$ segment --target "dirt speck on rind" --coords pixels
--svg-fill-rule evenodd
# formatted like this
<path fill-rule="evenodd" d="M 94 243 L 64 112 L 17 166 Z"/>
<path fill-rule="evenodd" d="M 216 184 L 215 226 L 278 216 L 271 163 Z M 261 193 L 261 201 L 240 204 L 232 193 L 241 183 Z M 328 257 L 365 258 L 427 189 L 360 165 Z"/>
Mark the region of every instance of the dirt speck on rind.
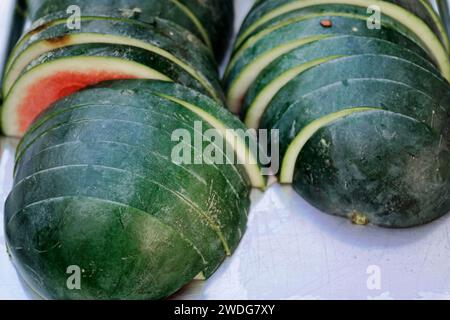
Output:
<path fill-rule="evenodd" d="M 51 45 L 58 46 L 65 45 L 70 43 L 71 37 L 70 35 L 64 35 L 64 36 L 52 38 L 46 39 L 45 41 Z"/>

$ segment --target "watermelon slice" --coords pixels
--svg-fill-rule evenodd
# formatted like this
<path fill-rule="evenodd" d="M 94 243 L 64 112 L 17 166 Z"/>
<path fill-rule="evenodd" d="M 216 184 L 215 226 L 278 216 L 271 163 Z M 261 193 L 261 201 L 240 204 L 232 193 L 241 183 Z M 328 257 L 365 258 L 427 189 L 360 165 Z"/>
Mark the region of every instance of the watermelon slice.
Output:
<path fill-rule="evenodd" d="M 122 48 L 116 45 L 112 48 L 98 50 L 93 45 L 77 49 L 72 48 L 62 49 L 58 52 L 51 52 L 40 57 L 28 66 L 12 88 L 6 99 L 2 109 L 2 125 L 3 131 L 7 136 L 21 137 L 38 115 L 45 110 L 53 103 L 88 86 L 107 80 L 130 79 L 142 78 L 170 81 L 173 80 L 163 73 L 166 69 L 159 59 L 144 50 L 130 47 Z M 172 68 L 172 77 L 177 77 L 176 70 Z"/>

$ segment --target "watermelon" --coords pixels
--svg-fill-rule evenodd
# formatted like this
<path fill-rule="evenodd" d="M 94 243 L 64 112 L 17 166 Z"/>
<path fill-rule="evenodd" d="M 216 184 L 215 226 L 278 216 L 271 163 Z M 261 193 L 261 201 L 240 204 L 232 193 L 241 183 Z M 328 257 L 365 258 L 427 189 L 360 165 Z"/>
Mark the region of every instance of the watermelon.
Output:
<path fill-rule="evenodd" d="M 235 216 L 232 212 L 240 212 L 247 209 L 248 203 L 241 203 L 240 199 L 242 195 L 248 195 L 248 184 L 237 178 L 235 170 L 229 166 L 212 165 L 208 166 L 183 165 L 180 171 L 180 165 L 176 165 L 171 162 L 171 153 L 174 143 L 169 143 L 163 148 L 156 143 L 150 144 L 152 140 L 146 132 L 142 132 L 146 127 L 160 134 L 166 140 L 171 140 L 171 132 L 177 129 L 195 130 L 179 121 L 175 121 L 171 124 L 158 129 L 158 123 L 167 122 L 170 116 L 163 115 L 134 107 L 118 106 L 119 107 L 94 105 L 75 109 L 64 114 L 71 120 L 56 128 L 48 130 L 34 142 L 17 162 L 18 170 L 15 175 L 15 182 L 19 181 L 36 172 L 61 166 L 78 164 L 100 165 L 128 171 L 144 176 L 151 173 L 152 180 L 173 190 L 192 203 L 200 204 L 204 206 L 203 210 L 210 210 L 214 212 L 219 205 L 228 216 L 217 218 L 222 219 Z M 132 123 L 137 127 L 141 127 L 139 139 L 131 136 L 126 139 L 124 137 L 116 138 L 116 133 L 95 143 L 94 138 L 84 140 L 82 134 L 77 137 L 81 140 L 71 140 L 72 135 L 65 136 L 58 134 L 71 128 L 78 131 L 77 124 L 89 133 L 93 133 L 90 124 L 117 127 L 117 132 L 124 135 L 125 127 L 128 123 Z M 165 105 L 174 114 L 182 114 L 185 121 L 199 121 L 181 110 L 175 110 L 169 105 Z M 245 221 L 239 221 L 238 238 L 242 235 L 245 228 Z M 229 192 L 217 194 L 215 190 L 229 190 Z M 118 125 L 115 121 L 127 122 L 122 126 Z M 209 192 L 201 194 L 204 188 L 210 188 Z M 47 135 L 52 135 L 52 140 L 44 140 Z M 231 223 L 222 221 L 220 225 L 227 226 Z M 204 143 L 199 151 L 202 152 L 206 146 Z M 227 243 L 238 243 L 232 239 Z M 145 151 L 149 149 L 158 151 L 151 152 Z M 240 217 L 246 217 L 245 211 Z M 204 129 L 209 129 L 205 122 Z M 111 158 L 112 153 L 115 157 Z"/>
<path fill-rule="evenodd" d="M 220 132 L 235 149 L 236 155 L 236 160 L 241 160 L 239 163 L 244 175 L 248 177 L 254 187 L 264 189 L 265 185 L 265 180 L 262 176 L 258 164 L 258 157 L 257 152 L 254 148 L 258 146 L 256 140 L 252 137 L 246 136 L 246 128 L 241 122 L 230 114 L 222 107 L 207 97 L 187 88 L 171 83 L 138 80 L 134 81 L 124 81 L 126 82 L 116 81 L 100 85 L 108 88 L 112 88 L 116 91 L 96 89 L 93 93 L 96 98 L 104 104 L 108 103 L 130 105 L 133 100 L 137 107 L 141 108 L 145 106 L 146 101 L 153 101 L 155 94 L 161 97 L 166 101 L 172 101 L 186 109 L 200 116 L 201 120 L 207 122 Z M 30 130 L 24 141 L 32 141 L 45 130 L 46 127 L 40 128 L 39 120 Z M 91 97 L 91 95 L 83 93 L 79 95 L 75 95 L 64 100 L 58 105 L 65 105 L 67 100 L 73 100 L 78 102 L 71 102 L 67 105 L 85 104 L 83 96 Z M 19 146 L 18 153 L 19 157 L 26 148 L 27 143 L 22 142 Z M 232 135 L 225 134 L 226 128 L 235 129 Z M 237 139 L 236 143 L 227 139 Z M 41 118 L 46 119 L 45 113 Z M 77 101 L 79 96 L 81 101 Z M 231 163 L 236 163 L 232 159 Z M 192 127 L 193 122 L 189 123 Z"/>
<path fill-rule="evenodd" d="M 438 133 L 446 135 L 449 128 L 449 120 L 448 108 L 438 104 L 427 94 L 409 86 L 398 82 L 382 79 L 348 79 L 338 82 L 307 93 L 290 105 L 271 129 L 279 129 L 281 154 L 283 155 L 290 143 L 308 124 L 330 114 L 335 113 L 343 109 L 354 108 L 362 106 L 371 106 L 411 117 L 425 124 Z"/>
<path fill-rule="evenodd" d="M 391 2 L 404 8 L 411 12 L 423 20 L 434 32 L 439 38 L 442 43 L 450 54 L 450 44 L 449 35 L 446 31 L 443 22 L 430 3 L 426 0 L 419 0 L 415 1 L 405 0 L 385 0 Z"/>
<path fill-rule="evenodd" d="M 76 197 L 63 197 L 55 199 L 49 199 L 29 206 L 16 213 L 5 211 L 5 229 L 8 250 L 18 271 L 33 290 L 46 299 L 159 299 L 177 291 L 180 287 L 186 284 L 202 270 L 202 259 L 192 243 L 175 230 L 148 213 L 122 204 L 99 199 Z M 80 290 L 71 290 L 68 284 L 70 265 L 81 269 Z"/>
<path fill-rule="evenodd" d="M 440 105 L 446 108 L 450 105 L 450 86 L 444 79 L 433 73 L 409 61 L 396 57 L 390 56 L 363 54 L 336 59 L 322 64 L 306 71 L 299 75 L 282 88 L 272 100 L 263 115 L 261 122 L 261 128 L 270 128 L 279 118 L 285 111 L 288 107 L 300 97 L 309 92 L 340 81 L 345 82 L 346 79 L 366 78 L 385 79 L 403 83 L 424 92 L 430 96 Z"/>
<path fill-rule="evenodd" d="M 197 86 L 196 81 L 175 64 L 160 56 L 139 48 L 126 46 L 97 44 L 87 44 L 53 50 L 41 56 L 28 65 L 8 95 L 2 108 L 3 130 L 6 135 L 21 137 L 37 116 L 54 102 L 86 87 L 105 80 L 141 78 L 158 79 L 168 81 L 178 81 Z M 45 91 L 45 95 L 40 94 Z"/>
<path fill-rule="evenodd" d="M 8 63 L 4 80 L 3 93 L 5 97 L 12 88 L 14 84 L 28 64 L 41 55 L 52 50 L 77 44 L 100 43 L 120 44 L 138 47 L 155 53 L 177 64 L 200 82 L 208 93 L 218 101 L 223 100 L 216 65 L 207 48 L 194 36 L 189 32 L 168 21 L 154 18 L 152 23 L 143 23 L 132 20 L 94 17 L 90 18 L 82 18 L 83 29 L 79 30 L 69 30 L 64 22 L 42 30 L 32 31 L 33 35 L 24 41 L 19 42 L 12 54 Z"/>
<path fill-rule="evenodd" d="M 355 112 L 336 118 L 331 122 L 319 127 L 302 146 L 297 145 L 287 152 L 285 159 L 290 169 L 294 165 L 294 171 L 284 173 L 292 177 L 293 188 L 312 205 L 327 213 L 349 218 L 355 223 L 362 224 L 370 223 L 384 227 L 397 228 L 413 227 L 432 221 L 449 212 L 450 208 L 450 181 L 448 139 L 430 129 L 430 127 L 410 117 L 386 111 L 376 110 Z"/>
<path fill-rule="evenodd" d="M 49 132 L 54 132 L 60 130 L 74 122 L 82 124 L 88 121 L 107 119 L 120 121 L 122 117 L 127 118 L 124 113 L 128 112 L 139 115 L 139 112 L 146 111 L 141 116 L 147 120 L 146 125 L 152 125 L 154 129 L 161 127 L 158 121 L 152 120 L 152 116 L 160 121 L 168 122 L 172 119 L 177 121 L 177 125 L 190 131 L 196 129 L 193 123 L 200 120 L 191 114 L 166 101 L 153 99 L 161 105 L 165 105 L 164 110 L 141 110 L 138 106 L 116 105 L 109 104 L 97 105 L 86 105 L 74 107 L 57 114 L 31 133 L 25 136 L 17 152 L 16 169 L 20 169 L 23 162 L 32 163 L 34 155 L 42 151 L 67 144 L 75 144 L 79 142 L 87 142 L 91 141 L 87 135 L 75 136 L 48 141 L 47 137 Z M 246 176 L 245 170 L 239 166 L 225 166 L 213 164 L 210 165 L 217 169 L 227 183 L 227 187 L 236 194 L 244 193 L 250 183 Z M 110 142 L 131 147 L 142 148 L 146 146 L 146 140 L 134 139 L 125 134 L 126 126 L 130 121 L 137 126 L 142 126 L 142 120 L 132 118 L 122 125 L 116 124 L 118 133 L 108 137 L 102 137 L 101 142 Z M 157 154 L 170 159 L 173 145 L 171 144 L 161 148 Z M 198 165 L 182 164 L 192 175 L 199 176 L 197 170 L 202 168 Z M 200 147 L 188 145 L 191 153 L 203 151 Z M 172 133 L 165 125 L 163 128 L 167 138 L 171 138 Z M 218 150 L 220 156 L 231 162 L 226 153 Z M 21 179 L 20 173 L 16 170 L 14 179 Z M 220 145 L 218 142 L 213 144 L 219 149 Z M 209 127 L 203 121 L 202 126 Z M 135 134 L 142 134 L 140 129 Z M 46 164 L 35 163 L 40 166 Z M 123 128 L 123 132 L 119 130 Z"/>
<path fill-rule="evenodd" d="M 362 7 L 340 3 L 336 3 L 334 4 L 321 4 L 310 6 L 302 7 L 296 10 L 290 11 L 282 15 L 276 17 L 259 26 L 252 32 L 251 37 L 252 38 L 259 34 L 267 32 L 271 29 L 284 24 L 288 24 L 292 21 L 300 20 L 309 17 L 316 17 L 326 15 L 331 15 L 336 14 L 342 16 L 356 16 L 366 21 L 366 29 L 368 18 L 370 17 L 366 6 Z M 416 33 L 412 32 L 397 21 L 386 15 L 382 15 L 382 18 L 379 22 L 381 28 L 386 27 L 394 29 L 415 42 L 419 45 L 422 45 L 421 40 Z M 250 37 L 240 39 L 235 46 L 235 50 L 240 49 L 245 46 L 250 38 Z"/>
<path fill-rule="evenodd" d="M 417 39 L 420 39 L 422 44 L 427 50 L 432 57 L 447 80 L 450 80 L 450 65 L 447 48 L 441 42 L 436 34 L 432 30 L 423 20 L 413 13 L 395 4 L 379 0 L 374 0 L 369 4 L 364 0 L 282 0 L 276 1 L 277 0 L 264 2 L 253 11 L 249 15 L 244 22 L 240 34 L 236 43 L 239 44 L 261 26 L 270 21 L 291 12 L 304 8 L 320 5 L 330 5 L 335 4 L 350 5 L 358 7 L 366 8 L 370 5 L 375 5 L 379 7 L 383 16 L 391 18 L 395 20 L 406 29 L 415 34 Z M 416 12 L 422 12 L 424 10 L 415 5 Z M 433 23 L 439 23 L 439 20 L 434 19 Z M 431 13 L 427 11 L 425 14 Z M 400 1 L 404 3 L 407 1 Z"/>
<path fill-rule="evenodd" d="M 76 5 L 80 8 L 82 16 L 98 16 L 134 19 L 145 22 L 152 21 L 153 17 L 157 17 L 171 21 L 190 31 L 205 43 L 209 48 L 213 49 L 219 62 L 223 58 L 225 49 L 231 39 L 234 16 L 233 3 L 229 1 L 215 0 L 144 0 L 99 0 L 93 5 L 91 1 L 81 0 L 70 1 L 66 0 L 53 1 L 49 0 L 40 0 L 36 1 L 28 1 L 30 19 L 34 22 L 32 28 L 45 27 L 57 20 L 65 20 L 69 15 L 66 11 L 69 6 Z"/>
<path fill-rule="evenodd" d="M 248 127 L 254 128 L 258 128 L 260 120 L 265 110 L 272 99 L 283 86 L 302 72 L 313 66 L 339 57 L 365 53 L 387 55 L 406 59 L 427 69 L 435 73 L 439 73 L 429 61 L 416 54 L 393 43 L 380 39 L 375 39 L 368 37 L 344 36 L 338 36 L 316 41 L 312 43 L 302 46 L 279 58 L 272 63 L 266 68 L 252 85 L 247 93 L 243 106 L 243 114 L 245 114 L 245 122 Z"/>
<path fill-rule="evenodd" d="M 370 37 L 387 40 L 408 48 L 422 55 L 426 55 L 418 45 L 408 38 L 403 36 L 394 29 L 386 27 L 379 30 L 372 30 L 367 28 L 365 18 L 354 15 L 346 16 L 335 13 L 312 18 L 304 17 L 297 21 L 297 19 L 284 23 L 273 31 L 267 34 L 256 35 L 249 40 L 250 45 L 246 43 L 233 57 L 228 67 L 228 71 L 225 77 L 225 86 L 227 93 L 227 100 L 229 108 L 233 112 L 239 112 L 241 108 L 241 104 L 248 89 L 262 71 L 272 62 L 281 56 L 295 49 L 316 41 L 339 35 L 349 35 Z M 332 27 L 326 27 L 322 26 L 322 21 L 332 21 Z M 326 55 L 327 51 L 322 53 Z"/>
<path fill-rule="evenodd" d="M 149 152 L 144 152 L 138 147 L 121 143 L 101 141 L 93 142 L 83 142 L 65 143 L 45 149 L 37 153 L 26 163 L 20 165 L 15 180 L 20 181 L 26 177 L 41 172 L 60 167 L 73 166 L 82 164 L 96 166 L 100 165 L 129 172 L 138 176 L 151 176 L 151 180 L 171 190 L 176 190 L 180 197 L 191 203 L 195 203 L 202 211 L 217 215 L 216 221 L 227 236 L 227 242 L 231 252 L 233 252 L 245 230 L 249 204 L 248 199 L 242 196 L 248 193 L 248 186 L 242 187 L 239 193 L 233 190 L 229 185 L 229 181 L 225 180 L 221 168 L 206 166 L 199 170 L 179 166 L 171 162 L 170 156 L 163 155 L 155 151 Z M 219 190 L 229 190 L 231 191 L 218 193 Z M 204 192 L 209 188 L 211 192 Z M 114 158 L 109 155 L 114 154 Z"/>
<path fill-rule="evenodd" d="M 170 295 L 200 273 L 209 278 L 226 256 L 234 251 L 245 230 L 250 201 L 248 180 L 234 164 L 176 165 L 170 158 L 175 142 L 171 141 L 171 134 L 178 129 L 183 129 L 195 135 L 194 121 L 202 121 L 205 131 L 220 123 L 243 125 L 212 100 L 192 90 L 170 82 L 131 81 L 115 81 L 84 90 L 62 100 L 42 114 L 22 141 L 16 163 L 14 187 L 6 202 L 8 242 L 19 271 L 42 296 L 53 298 L 121 298 L 156 299 Z M 129 220 L 122 221 L 116 212 L 139 212 L 164 228 L 159 231 L 149 233 L 158 239 L 159 232 L 170 235 L 177 243 L 168 242 L 155 248 L 138 247 L 150 251 L 154 264 L 166 269 L 154 273 L 150 266 L 145 274 L 137 267 L 125 288 L 116 283 L 117 291 L 111 291 L 100 272 L 96 273 L 85 267 L 83 258 L 70 264 L 79 266 L 93 277 L 82 290 L 72 294 L 63 288 L 56 287 L 66 269 L 67 256 L 77 260 L 77 254 L 83 254 L 83 250 L 66 253 L 65 248 L 83 248 L 94 267 L 112 263 L 116 264 L 109 281 L 120 281 L 120 271 L 128 272 L 128 260 L 117 262 L 113 254 L 110 261 L 88 245 L 101 245 L 90 234 L 76 238 L 70 236 L 71 245 L 53 248 L 50 255 L 38 254 L 27 245 L 41 238 L 40 230 L 48 230 L 48 234 L 59 234 L 58 214 L 52 214 L 53 210 L 69 212 L 74 221 L 88 223 L 84 217 L 92 214 L 81 205 L 91 203 L 85 199 L 92 199 L 96 209 L 108 217 L 112 215 L 125 231 Z M 192 103 L 202 103 L 202 107 L 211 114 L 205 121 Z M 142 289 L 139 277 L 152 279 L 154 284 Z M 17 220 L 27 216 L 30 211 L 41 218 L 35 221 Z M 177 93 L 189 102 L 170 100 L 169 93 Z M 122 239 L 119 232 L 118 237 L 108 236 L 108 244 L 113 245 Z M 15 236 L 17 228 L 27 229 L 27 237 Z M 36 275 L 41 278 L 52 278 L 44 285 L 36 280 Z M 144 253 L 136 251 L 134 259 L 145 259 Z M 110 224 L 102 220 L 103 226 L 115 234 Z M 24 265 L 35 266 L 37 272 L 30 272 Z M 195 143 L 183 141 L 193 149 L 198 148 Z M 181 263 L 184 267 L 170 268 L 171 264 Z M 183 245 L 191 250 L 177 253 Z M 166 277 L 160 277 L 158 272 L 165 273 Z M 163 246 L 171 246 L 170 250 L 164 250 Z M 98 228 L 94 221 L 91 228 Z M 39 241 L 43 246 L 48 243 Z"/>

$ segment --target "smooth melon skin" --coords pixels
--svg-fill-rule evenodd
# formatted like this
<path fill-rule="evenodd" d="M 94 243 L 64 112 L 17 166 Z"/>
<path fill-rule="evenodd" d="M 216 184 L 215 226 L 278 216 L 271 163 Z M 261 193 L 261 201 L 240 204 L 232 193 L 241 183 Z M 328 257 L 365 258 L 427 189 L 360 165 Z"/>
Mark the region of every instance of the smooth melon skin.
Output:
<path fill-rule="evenodd" d="M 219 228 L 205 212 L 178 194 L 176 190 L 171 190 L 148 178 L 129 173 L 125 171 L 101 166 L 75 165 L 55 168 L 40 172 L 28 177 L 15 185 L 6 202 L 5 209 L 11 212 L 17 212 L 34 203 L 48 199 L 71 196 L 75 198 L 79 196 L 97 198 L 123 204 L 145 212 L 171 227 L 194 245 L 204 261 L 202 270 L 215 270 L 226 257 L 229 250 Z"/>
<path fill-rule="evenodd" d="M 51 21 L 57 19 L 66 19 L 69 15 L 65 12 L 70 5 L 79 5 L 82 16 L 99 16 L 123 18 L 129 18 L 145 22 L 152 21 L 154 16 L 171 21 L 190 31 L 194 34 L 213 50 L 219 63 L 223 58 L 224 52 L 232 37 L 234 18 L 233 1 L 213 0 L 105 0 L 96 1 L 94 5 L 92 1 L 80 0 L 61 0 L 57 1 L 45 0 L 43 1 L 29 1 L 29 11 L 31 19 L 34 21 L 32 28 L 42 26 Z"/>
<path fill-rule="evenodd" d="M 223 96 L 218 76 L 217 66 L 209 51 L 196 37 L 186 30 L 181 28 L 175 24 L 161 19 L 154 18 L 152 23 L 143 23 L 131 20 L 95 17 L 83 17 L 81 21 L 83 28 L 79 30 L 67 30 L 65 23 L 54 25 L 42 30 L 35 31 L 32 37 L 18 43 L 10 58 L 4 80 L 3 92 L 5 97 L 23 70 L 32 60 L 49 51 L 59 48 L 78 44 L 95 43 L 109 43 L 135 46 L 158 54 L 176 63 L 199 81 L 214 99 L 221 101 Z"/>
<path fill-rule="evenodd" d="M 450 120 L 448 109 L 439 105 L 430 97 L 424 93 L 401 83 L 380 79 L 349 79 L 342 82 L 338 82 L 311 92 L 296 100 L 270 129 L 279 130 L 280 142 L 280 154 L 284 154 L 286 150 L 295 137 L 309 124 L 325 116 L 345 109 L 363 106 L 372 106 L 376 108 L 401 114 L 414 119 L 429 127 L 432 131 L 447 137 L 450 131 Z"/>
<path fill-rule="evenodd" d="M 450 208 L 449 194 L 450 188 L 450 157 L 446 140 L 433 132 L 425 125 L 409 117 L 384 111 L 372 111 L 353 114 L 327 126 L 315 134 L 304 147 L 296 161 L 293 188 L 311 204 L 324 212 L 352 219 L 356 223 L 369 223 L 384 227 L 399 228 L 418 226 L 436 219 L 449 212 Z"/>
<path fill-rule="evenodd" d="M 447 109 L 450 104 L 450 85 L 443 79 L 425 69 L 406 60 L 390 56 L 374 55 L 356 55 L 342 58 L 340 58 L 320 65 L 306 71 L 292 80 L 277 93 L 267 108 L 261 120 L 261 128 L 270 128 L 292 103 L 307 93 L 331 84 L 348 79 L 367 78 L 383 79 L 395 81 L 408 85 L 429 95 L 438 104 Z"/>
<path fill-rule="evenodd" d="M 225 89 L 227 93 L 227 100 L 230 110 L 235 113 L 240 110 L 242 101 L 245 97 L 246 92 L 262 71 L 275 60 L 284 54 L 308 43 L 328 37 L 340 35 L 349 35 L 371 37 L 390 41 L 412 50 L 426 57 L 426 53 L 415 43 L 395 30 L 390 28 L 383 28 L 379 30 L 371 30 L 367 28 L 365 19 L 360 19 L 353 17 L 326 15 L 319 17 L 311 18 L 294 23 L 289 24 L 284 27 L 270 33 L 235 56 L 230 63 L 225 79 Z M 323 20 L 332 20 L 333 27 L 323 27 L 321 24 Z"/>
<path fill-rule="evenodd" d="M 408 60 L 423 67 L 432 72 L 439 74 L 439 71 L 427 60 L 413 52 L 385 40 L 366 37 L 348 36 L 336 36 L 338 37 L 327 38 L 310 43 L 296 49 L 272 62 L 269 66 L 265 68 L 247 92 L 243 107 L 243 112 L 247 126 L 254 128 L 258 128 L 260 119 L 271 100 L 282 87 L 284 82 L 288 82 L 300 73 L 301 66 L 307 63 L 328 57 L 336 57 L 367 53 L 374 54 L 390 55 Z M 300 71 L 294 72 L 296 68 Z"/>
<path fill-rule="evenodd" d="M 159 299 L 167 297 L 192 280 L 202 270 L 202 260 L 192 245 L 171 228 L 148 214 L 124 205 L 98 199 L 78 197 L 63 197 L 34 204 L 18 212 L 5 211 L 5 232 L 8 249 L 16 268 L 29 285 L 43 298 L 52 299 L 74 299 L 78 300 L 95 299 Z M 81 270 L 80 290 L 70 290 L 66 284 L 73 284 L 67 271 L 70 266 L 78 266 Z"/>

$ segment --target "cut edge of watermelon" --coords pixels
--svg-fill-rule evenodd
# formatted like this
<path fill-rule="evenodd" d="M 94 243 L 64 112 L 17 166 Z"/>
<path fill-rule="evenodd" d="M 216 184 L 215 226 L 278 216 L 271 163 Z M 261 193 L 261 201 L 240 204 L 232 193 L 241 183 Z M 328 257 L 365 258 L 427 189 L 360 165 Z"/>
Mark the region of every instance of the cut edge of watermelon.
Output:
<path fill-rule="evenodd" d="M 104 57 L 70 57 L 55 60 L 38 66 L 24 73 L 17 81 L 11 89 L 2 108 L 2 125 L 3 131 L 7 136 L 21 137 L 26 130 L 39 114 L 45 110 L 54 102 L 86 87 L 106 80 L 129 79 L 141 78 L 168 81 L 173 81 L 158 71 L 137 63 L 118 58 Z"/>
<path fill-rule="evenodd" d="M 148 43 L 138 40 L 121 36 L 95 33 L 78 33 L 65 36 L 57 41 L 53 39 L 47 40 L 41 40 L 34 43 L 18 55 L 5 75 L 3 87 L 3 95 L 7 97 L 12 87 L 28 64 L 34 59 L 43 54 L 50 51 L 68 46 L 92 43 L 101 43 L 127 45 L 136 47 L 153 52 L 175 63 L 181 67 L 195 79 L 198 80 L 208 93 L 217 101 L 221 101 L 220 97 L 208 80 L 191 66 L 181 60 L 177 57 L 165 50 Z"/>
<path fill-rule="evenodd" d="M 205 27 L 204 26 L 195 14 L 185 5 L 179 1 L 177 0 L 169 0 L 171 1 L 177 6 L 178 6 L 183 13 L 190 19 L 197 29 L 207 47 L 212 51 L 213 51 L 213 46 L 209 35 Z"/>
<path fill-rule="evenodd" d="M 247 127 L 255 129 L 259 128 L 260 121 L 264 113 L 271 101 L 282 88 L 294 78 L 307 70 L 323 63 L 346 56 L 342 55 L 335 55 L 318 59 L 301 64 L 286 71 L 276 78 L 260 91 L 251 104 L 245 117 L 245 123 Z"/>
<path fill-rule="evenodd" d="M 253 187 L 263 190 L 266 188 L 266 184 L 257 161 L 257 155 L 253 154 L 247 147 L 245 143 L 238 134 L 229 134 L 228 127 L 221 121 L 215 117 L 212 116 L 208 113 L 197 106 L 166 94 L 158 93 L 158 95 L 162 97 L 178 104 L 190 110 L 207 122 L 220 132 L 221 136 L 225 139 L 225 141 L 233 147 L 240 162 L 238 163 L 243 163 L 249 178 Z"/>
<path fill-rule="evenodd" d="M 322 35 L 320 36 L 315 36 L 298 39 L 279 46 L 260 55 L 244 68 L 233 81 L 227 94 L 227 104 L 231 112 L 235 113 L 239 113 L 246 93 L 252 84 L 263 70 L 267 66 L 276 59 L 284 54 L 289 52 L 294 49 L 312 42 L 323 39 L 330 36 Z"/>
<path fill-rule="evenodd" d="M 370 5 L 378 6 L 383 14 L 390 17 L 398 22 L 417 36 L 425 47 L 428 52 L 434 59 L 445 78 L 450 82 L 450 61 L 447 50 L 430 27 L 418 17 L 411 13 L 407 10 L 397 5 L 379 0 L 373 0 Z M 279 16 L 299 9 L 322 4 L 344 4 L 357 6 L 367 8 L 368 4 L 366 0 L 296 0 L 276 8 L 270 12 L 264 15 L 246 29 L 242 34 L 237 41 L 247 38 L 252 32 L 265 23 Z"/>
<path fill-rule="evenodd" d="M 228 65 L 227 69 L 225 73 L 225 77 L 227 77 L 231 71 L 235 66 L 239 59 L 246 50 L 271 33 L 278 30 L 291 24 L 316 18 L 317 17 L 328 15 L 332 15 L 332 12 L 326 12 L 324 13 L 320 13 L 307 15 L 295 18 L 290 19 L 286 21 L 283 21 L 277 24 L 266 29 L 262 30 L 245 41 L 242 45 L 238 47 L 237 51 L 234 52 L 232 57 Z M 338 15 L 337 13 L 334 15 Z"/>
<path fill-rule="evenodd" d="M 237 48 L 238 49 L 233 55 L 233 57 L 230 63 L 230 69 L 236 64 L 239 58 L 243 54 L 245 50 L 249 48 L 267 35 L 282 28 L 283 28 L 295 23 L 302 22 L 320 17 L 328 16 L 349 18 L 362 20 L 366 20 L 367 17 L 354 13 L 337 12 L 331 10 L 329 11 L 319 12 L 297 17 L 294 17 L 287 20 L 282 21 L 274 25 L 260 31 L 254 35 L 247 39 L 244 39 L 243 43 L 239 44 Z"/>
<path fill-rule="evenodd" d="M 297 160 L 303 148 L 306 144 L 319 130 L 341 119 L 356 113 L 360 113 L 374 111 L 380 109 L 373 107 L 360 107 L 356 108 L 345 109 L 334 113 L 329 114 L 312 122 L 302 129 L 289 146 L 284 156 L 282 163 L 280 177 L 280 184 L 292 184 L 294 176 L 295 166 Z"/>

